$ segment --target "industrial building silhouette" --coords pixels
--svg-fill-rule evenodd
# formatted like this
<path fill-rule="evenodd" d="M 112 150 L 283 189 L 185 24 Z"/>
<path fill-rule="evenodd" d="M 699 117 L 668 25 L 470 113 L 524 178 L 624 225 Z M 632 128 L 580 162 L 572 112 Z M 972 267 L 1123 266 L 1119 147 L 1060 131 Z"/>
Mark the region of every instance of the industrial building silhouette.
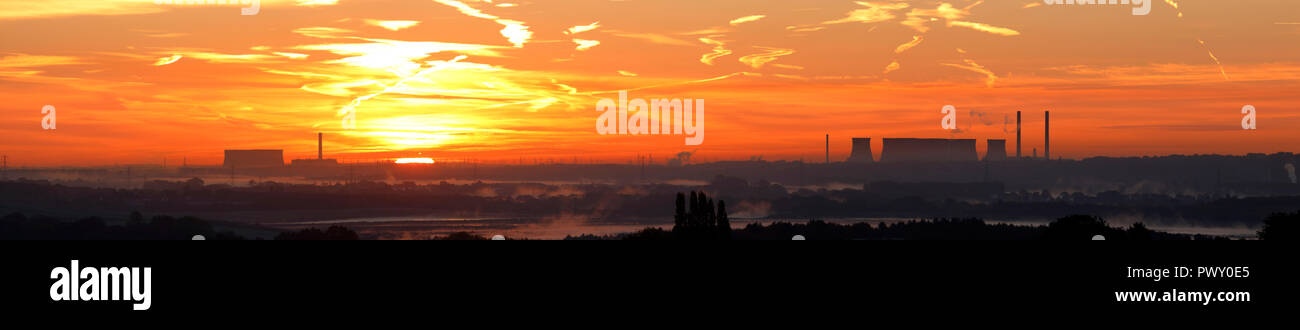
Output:
<path fill-rule="evenodd" d="M 978 156 L 976 150 L 976 139 L 936 139 L 914 138 L 884 138 L 880 162 L 939 162 L 978 161 Z"/>
<path fill-rule="evenodd" d="M 976 152 L 976 139 L 910 138 L 884 138 L 879 162 L 971 162 L 981 160 Z M 988 139 L 984 161 L 1004 161 L 1012 159 L 1022 159 L 1021 142 L 1021 111 L 1016 112 L 1016 150 L 1014 158 L 1008 158 L 1006 139 Z M 852 151 L 846 162 L 862 164 L 875 162 L 871 144 L 871 138 L 852 138 Z M 1044 159 L 1050 160 L 1050 111 L 1044 111 Z M 1037 158 L 1036 148 L 1031 158 Z"/>
<path fill-rule="evenodd" d="M 292 160 L 291 165 L 298 167 L 330 167 L 339 165 L 337 159 L 327 159 L 323 158 L 323 133 L 318 133 L 318 157 L 315 159 L 296 159 Z"/>
<path fill-rule="evenodd" d="M 250 149 L 248 150 L 224 150 L 223 168 L 246 170 L 254 169 L 263 170 L 270 170 L 278 168 L 285 168 L 283 149 Z M 318 132 L 317 158 L 311 159 L 293 159 L 290 167 L 294 169 L 310 169 L 335 168 L 340 165 L 336 159 L 327 159 L 323 157 L 323 134 Z"/>
<path fill-rule="evenodd" d="M 987 147 L 984 161 L 1002 161 L 1007 160 L 1006 147 L 1006 139 L 989 139 L 987 142 Z"/>
<path fill-rule="evenodd" d="M 847 161 L 850 163 L 874 163 L 874 156 L 871 147 L 871 138 L 852 138 L 852 147 L 850 156 Z"/>

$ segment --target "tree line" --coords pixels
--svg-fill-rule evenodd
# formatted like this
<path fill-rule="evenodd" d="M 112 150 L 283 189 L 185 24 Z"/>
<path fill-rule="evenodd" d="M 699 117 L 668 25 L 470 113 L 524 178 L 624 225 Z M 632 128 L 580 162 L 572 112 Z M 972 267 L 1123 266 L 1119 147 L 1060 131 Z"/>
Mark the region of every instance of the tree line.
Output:
<path fill-rule="evenodd" d="M 674 217 L 674 226 L 672 230 L 672 237 L 679 240 L 731 240 L 731 228 L 726 209 L 725 201 L 719 200 L 715 206 L 714 200 L 710 198 L 703 192 L 690 191 L 689 197 L 683 193 L 677 193 L 676 198 Z"/>

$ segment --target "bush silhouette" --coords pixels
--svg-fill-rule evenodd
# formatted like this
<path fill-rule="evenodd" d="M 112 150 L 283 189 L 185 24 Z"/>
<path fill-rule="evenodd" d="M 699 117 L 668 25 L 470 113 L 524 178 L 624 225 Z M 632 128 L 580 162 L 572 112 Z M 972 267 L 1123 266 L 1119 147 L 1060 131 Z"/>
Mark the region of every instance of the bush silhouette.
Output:
<path fill-rule="evenodd" d="M 721 202 L 715 207 L 714 201 L 703 192 L 691 191 L 689 197 L 682 193 L 677 193 L 674 218 L 675 222 L 672 232 L 674 238 L 680 240 L 726 240 L 731 238 L 731 230 L 725 207 L 725 202 Z"/>
<path fill-rule="evenodd" d="M 469 232 L 460 231 L 462 232 L 457 232 L 451 233 L 444 237 L 434 238 L 437 240 L 467 241 L 484 240 L 490 240 L 486 237 L 481 235 L 474 234 Z"/>
<path fill-rule="evenodd" d="M 1257 233 L 1260 240 L 1290 241 L 1294 241 L 1296 237 L 1296 228 L 1297 222 L 1300 222 L 1300 211 L 1293 213 L 1276 213 L 1271 215 L 1265 219 L 1263 229 Z"/>
<path fill-rule="evenodd" d="M 0 239 L 47 240 L 189 240 L 195 235 L 201 235 L 208 239 L 219 240 L 245 239 L 229 231 L 217 232 L 209 222 L 195 217 L 187 217 L 155 216 L 148 221 L 140 212 L 132 212 L 125 221 L 106 220 L 99 217 L 89 217 L 70 221 L 46 216 L 37 215 L 30 217 L 20 213 L 12 213 L 0 218 Z"/>
<path fill-rule="evenodd" d="M 1127 238 L 1127 234 L 1124 230 L 1110 227 L 1103 219 L 1089 215 L 1071 215 L 1055 220 L 1048 225 L 1043 235 L 1043 239 L 1050 240 L 1091 240 L 1094 235 L 1102 235 L 1108 240 L 1123 240 Z"/>
<path fill-rule="evenodd" d="M 276 236 L 274 240 L 358 240 L 359 236 L 355 231 L 341 226 L 330 226 L 327 230 L 323 231 L 317 228 L 311 228 L 305 229 L 295 232 L 283 232 Z"/>

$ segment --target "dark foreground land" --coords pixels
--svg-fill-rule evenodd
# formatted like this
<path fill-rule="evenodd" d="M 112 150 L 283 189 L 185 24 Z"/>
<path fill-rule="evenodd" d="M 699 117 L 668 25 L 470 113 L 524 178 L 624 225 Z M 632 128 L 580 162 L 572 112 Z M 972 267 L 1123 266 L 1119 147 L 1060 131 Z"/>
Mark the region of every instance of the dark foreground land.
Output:
<path fill-rule="evenodd" d="M 676 227 L 671 230 L 648 228 L 632 233 L 599 236 L 591 235 L 569 236 L 565 240 L 789 240 L 797 235 L 809 240 L 1090 240 L 1099 234 L 1107 240 L 1134 241 L 1170 240 L 1226 240 L 1230 238 L 1219 236 L 1177 234 L 1150 230 L 1140 223 L 1124 228 L 1111 226 L 1101 219 L 1085 215 L 1072 215 L 1041 226 L 990 224 L 976 218 L 917 220 L 892 224 L 882 223 L 875 226 L 865 223 L 844 225 L 814 220 L 804 223 L 779 222 L 765 225 L 754 223 L 739 229 Z M 196 234 L 210 240 L 243 240 L 251 238 L 239 234 L 256 228 L 241 228 L 190 217 L 155 216 L 147 220 L 138 213 L 133 213 L 128 221 L 115 223 L 98 217 L 91 217 L 74 220 L 12 213 L 0 218 L 0 240 L 192 240 Z M 332 226 L 326 229 L 312 228 L 295 231 L 282 231 L 274 234 L 274 240 L 356 240 L 360 238 L 356 232 L 341 226 Z M 1274 214 L 1265 220 L 1265 226 L 1257 238 L 1268 240 L 1295 240 L 1296 224 L 1300 222 L 1300 212 Z M 484 236 L 467 232 L 458 232 L 431 238 L 435 240 L 489 240 Z"/>

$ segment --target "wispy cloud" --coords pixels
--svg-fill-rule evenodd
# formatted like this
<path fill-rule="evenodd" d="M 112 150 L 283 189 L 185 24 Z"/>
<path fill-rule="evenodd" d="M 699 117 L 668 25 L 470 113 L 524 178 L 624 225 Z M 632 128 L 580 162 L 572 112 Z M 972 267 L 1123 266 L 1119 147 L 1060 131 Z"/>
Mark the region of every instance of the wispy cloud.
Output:
<path fill-rule="evenodd" d="M 524 22 L 510 19 L 506 19 L 485 13 L 466 4 L 460 1 L 450 0 L 433 0 L 439 3 L 455 8 L 463 14 L 473 17 L 492 20 L 505 27 L 499 32 L 503 36 L 516 47 L 521 47 L 530 40 L 533 34 Z"/>
<path fill-rule="evenodd" d="M 1018 31 L 1007 28 L 992 26 L 987 24 L 981 23 L 961 21 L 948 21 L 949 26 L 966 27 L 978 31 L 1004 36 L 1015 36 L 1021 34 Z"/>
<path fill-rule="evenodd" d="M 732 51 L 726 48 L 725 42 L 709 38 L 699 38 L 699 41 L 706 44 L 714 46 L 711 53 L 703 54 L 700 61 L 707 65 L 713 65 L 715 59 L 732 54 Z"/>
<path fill-rule="evenodd" d="M 751 16 L 746 16 L 734 19 L 729 22 L 730 25 L 735 26 L 745 23 L 758 21 L 766 17 L 766 15 L 749 15 Z"/>
<path fill-rule="evenodd" d="M 0 1 L 0 20 L 17 19 L 51 18 L 72 16 L 133 15 L 159 13 L 168 10 L 168 6 L 157 5 L 150 1 L 116 0 L 45 0 L 43 1 Z"/>
<path fill-rule="evenodd" d="M 49 66 L 62 65 L 85 64 L 86 62 L 80 58 L 72 56 L 31 55 L 27 54 L 12 54 L 0 57 L 0 68 L 36 68 Z"/>
<path fill-rule="evenodd" d="M 574 48 L 579 51 L 584 51 L 596 46 L 602 42 L 595 40 L 573 39 L 572 41 L 578 45 Z"/>
<path fill-rule="evenodd" d="M 634 33 L 610 31 L 612 35 L 628 38 L 638 39 L 649 42 L 659 44 L 681 46 L 693 46 L 694 44 L 684 40 L 671 37 L 663 34 L 653 33 Z"/>
<path fill-rule="evenodd" d="M 963 64 L 941 63 L 941 65 L 962 69 L 982 74 L 986 76 L 986 87 L 992 88 L 998 79 L 998 76 L 988 69 L 972 60 L 966 59 Z"/>
<path fill-rule="evenodd" d="M 895 53 L 900 54 L 920 44 L 924 40 L 923 36 L 917 35 L 919 36 L 913 36 L 913 40 L 906 43 L 902 44 L 895 48 Z"/>
<path fill-rule="evenodd" d="M 863 9 L 856 9 L 849 12 L 846 17 L 840 19 L 823 22 L 822 24 L 863 23 L 871 23 L 887 21 L 896 18 L 893 11 L 908 8 L 910 5 L 906 3 L 888 3 L 866 2 L 860 1 L 857 4 L 868 8 Z"/>
<path fill-rule="evenodd" d="M 761 53 L 748 55 L 740 57 L 739 61 L 755 69 L 759 69 L 765 64 L 775 60 L 779 57 L 793 54 L 796 52 L 792 49 L 788 49 L 771 47 L 755 46 L 755 48 L 765 51 Z"/>
<path fill-rule="evenodd" d="M 886 66 L 882 73 L 883 74 L 887 74 L 894 71 L 898 70 L 902 67 L 901 66 L 898 61 L 895 60 Z"/>
<path fill-rule="evenodd" d="M 152 65 L 157 66 L 162 66 L 174 63 L 180 60 L 184 56 L 179 54 L 160 58 Z"/>
<path fill-rule="evenodd" d="M 586 25 L 582 25 L 572 26 L 563 33 L 570 35 L 578 34 L 583 32 L 592 31 L 600 27 L 600 23 L 598 21 Z"/>
<path fill-rule="evenodd" d="M 231 54 L 216 52 L 205 50 L 194 50 L 178 49 L 164 53 L 175 54 L 170 57 L 159 59 L 154 65 L 163 65 L 170 64 L 183 57 L 187 57 L 207 61 L 213 63 L 260 63 L 280 61 L 281 57 L 262 54 Z"/>
<path fill-rule="evenodd" d="M 370 25 L 376 26 L 393 31 L 397 31 L 415 26 L 421 23 L 420 21 L 408 20 L 382 20 L 366 19 L 365 22 Z"/>

